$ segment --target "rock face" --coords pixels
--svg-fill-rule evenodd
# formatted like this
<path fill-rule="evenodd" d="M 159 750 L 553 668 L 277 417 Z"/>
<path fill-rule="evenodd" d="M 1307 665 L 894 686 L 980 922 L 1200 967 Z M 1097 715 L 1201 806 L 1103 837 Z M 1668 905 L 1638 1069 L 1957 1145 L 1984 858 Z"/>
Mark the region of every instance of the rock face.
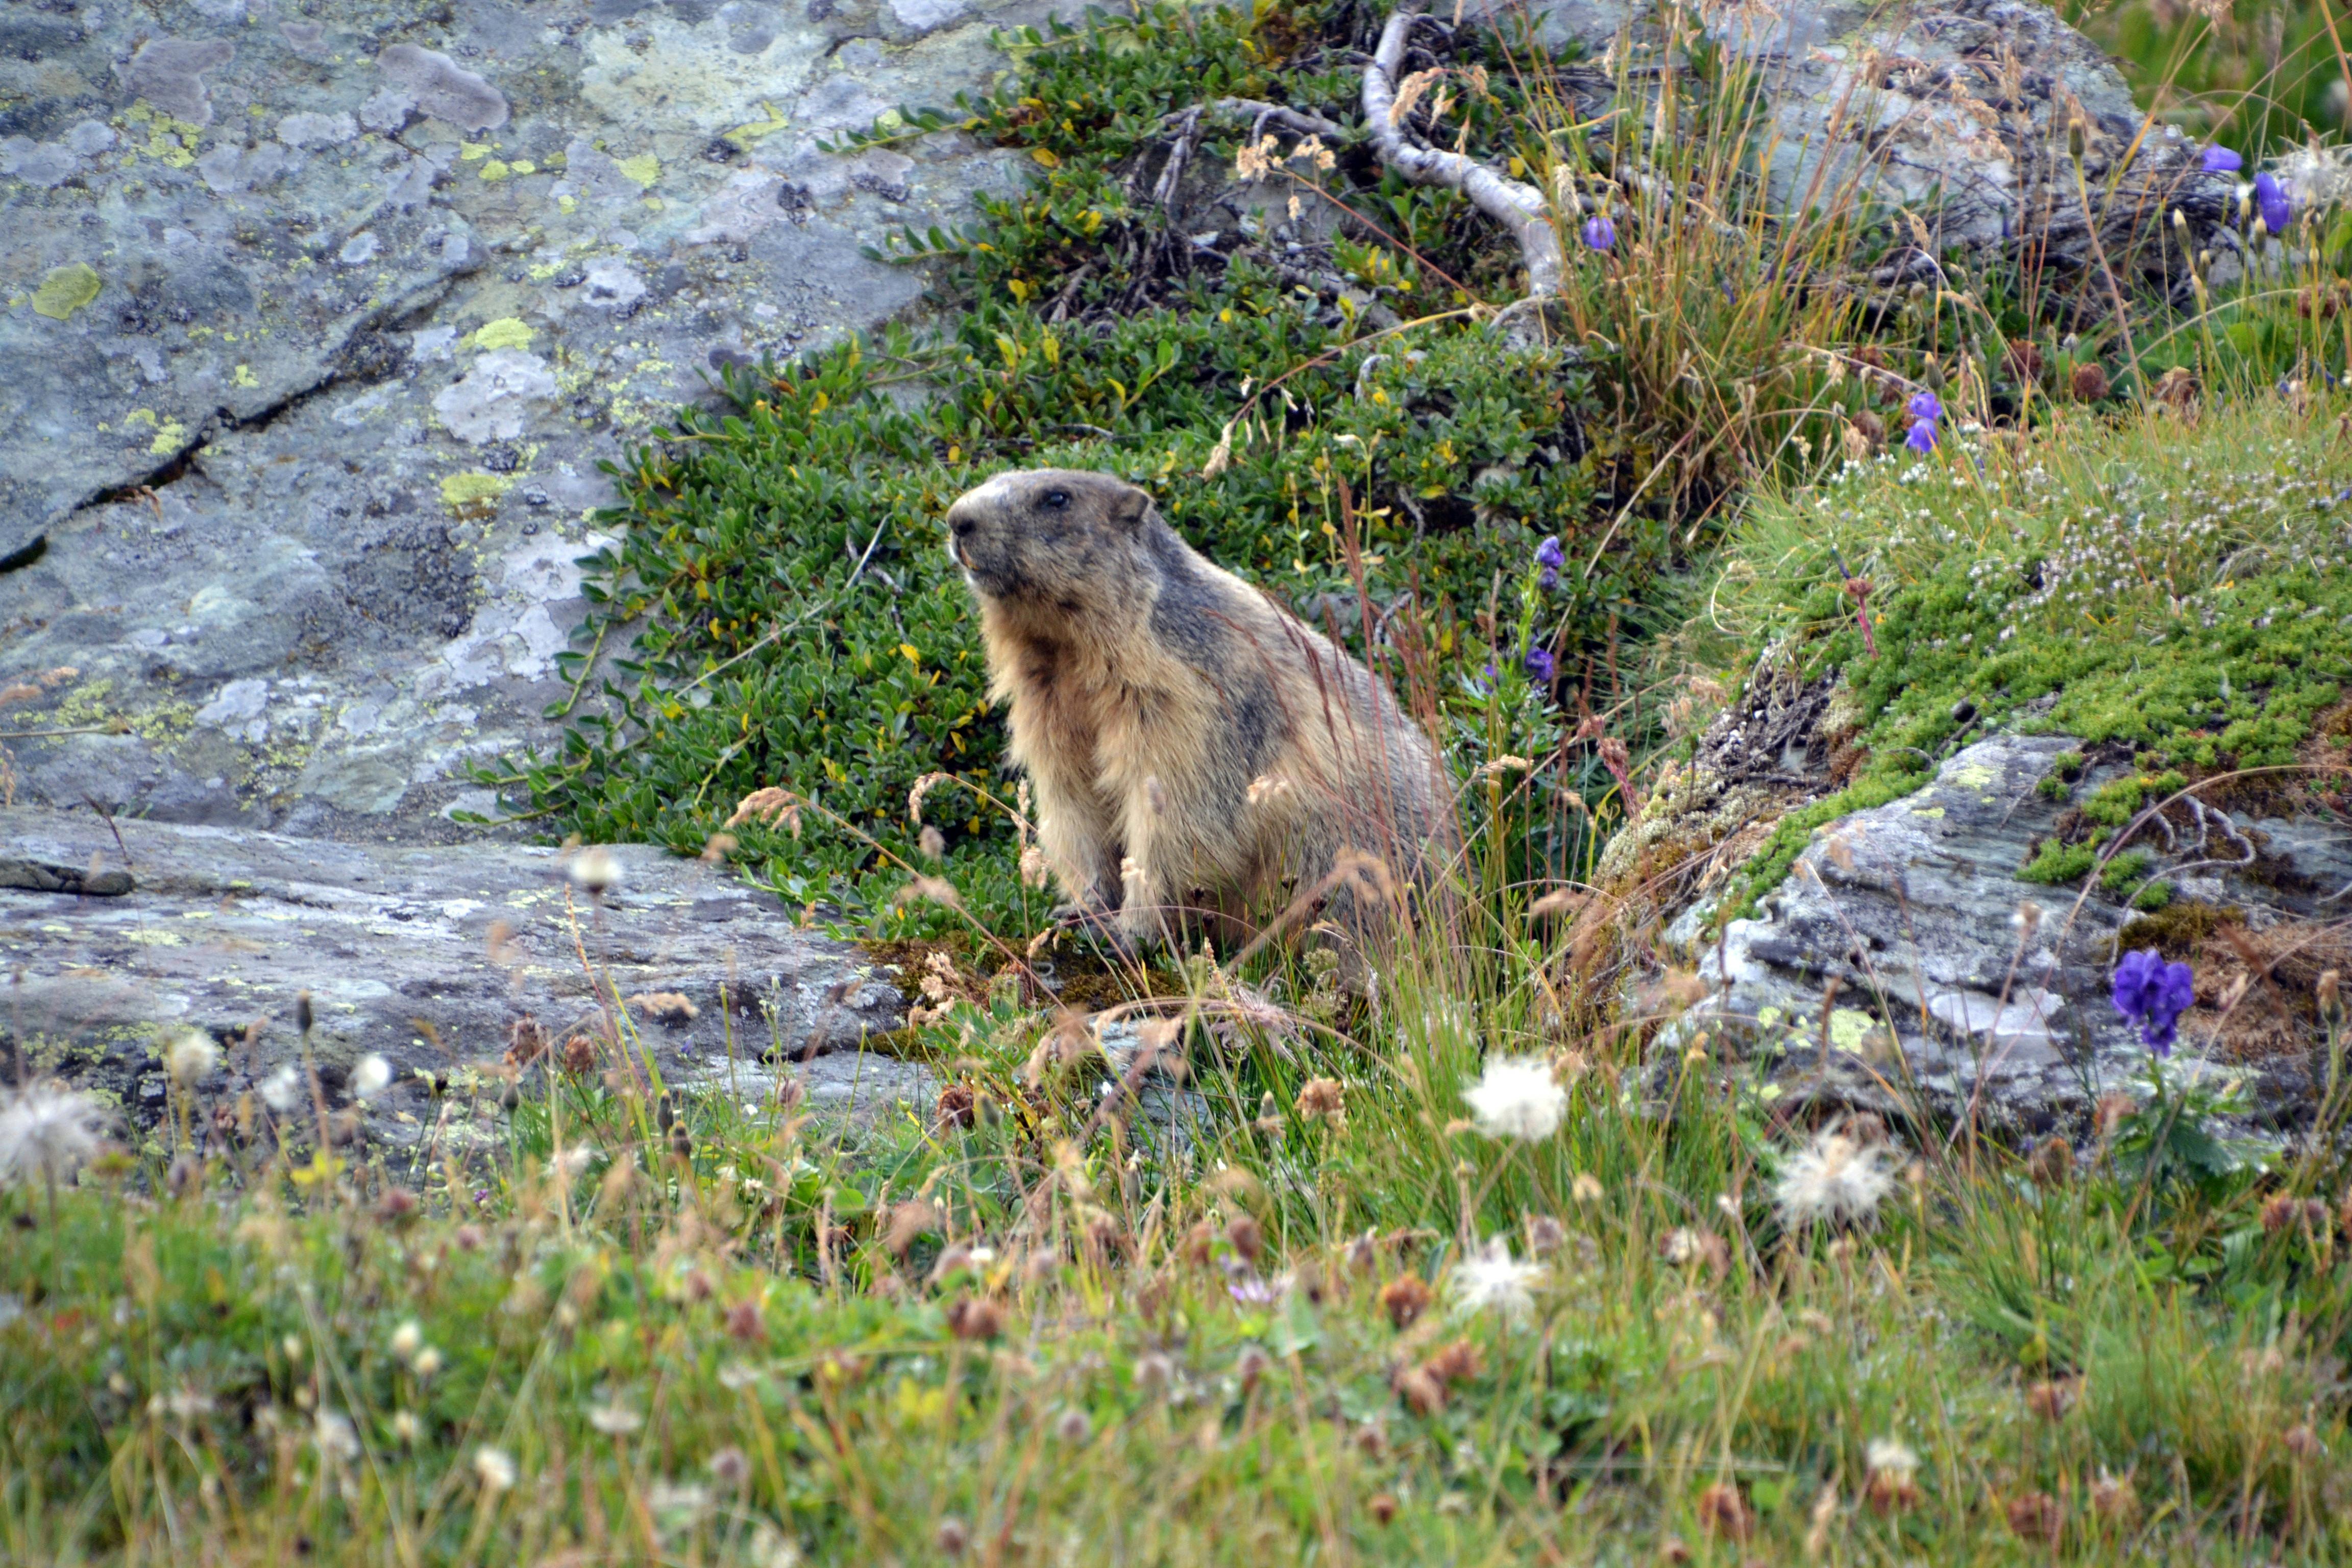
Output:
<path fill-rule="evenodd" d="M 2148 1051 L 2111 1003 L 2108 978 L 2120 950 L 2152 945 L 2197 967 L 2200 1005 L 2184 1017 L 2168 1076 L 2242 1075 L 2255 1110 L 2287 1118 L 2308 1101 L 2313 979 L 2344 947 L 2330 928 L 2352 876 L 2352 841 L 2307 821 L 2200 804 L 2175 805 L 2128 839 L 2152 858 L 2117 888 L 2044 885 L 2018 876 L 2046 844 L 2082 833 L 2081 802 L 2134 772 L 2126 756 L 2058 770 L 2081 749 L 2066 737 L 1999 734 L 1948 759 L 1926 790 L 1818 828 L 1788 879 L 1760 900 L 1760 918 L 1731 921 L 1718 942 L 1706 934 L 1706 896 L 1671 910 L 1664 945 L 1696 968 L 1712 994 L 1669 1033 L 1677 1047 L 1703 1029 L 1764 1068 L 1781 1089 L 1892 1111 L 1924 1104 L 1948 1114 L 1974 1108 L 1987 1125 L 2030 1132 L 2077 1126 L 2103 1094 L 2146 1083 Z M 2128 900 L 2157 879 L 2169 886 L 2171 903 L 2145 916 Z M 2249 984 L 2232 1005 L 2231 983 L 2242 974 Z"/>
<path fill-rule="evenodd" d="M 793 926 L 779 903 L 718 868 L 639 847 L 613 851 L 621 876 L 611 892 L 594 900 L 571 885 L 556 850 L 520 847 L 386 847 L 296 840 L 251 830 L 117 821 L 121 839 L 93 814 L 16 809 L 0 825 L 0 944 L 13 973 L 0 1028 L 34 1072 L 51 1071 L 119 1093 L 134 1121 L 152 1121 L 166 1100 L 157 1047 L 176 1028 L 198 1027 L 223 1044 L 222 1067 L 197 1093 L 224 1104 L 299 1056 L 295 998 L 308 990 L 316 1017 L 311 1043 L 334 1104 L 345 1101 L 350 1067 L 365 1053 L 381 1053 L 395 1068 L 394 1087 L 371 1105 L 378 1131 L 395 1139 L 436 1119 L 435 1099 L 415 1076 L 499 1062 L 527 1017 L 557 1047 L 574 1034 L 618 1039 L 661 1066 L 666 1080 L 768 1094 L 781 1071 L 800 1076 L 817 1107 L 926 1106 L 936 1088 L 923 1068 L 862 1048 L 904 1022 L 899 991 L 856 951 Z"/>
<path fill-rule="evenodd" d="M 419 10 L 358 0 L 164 0 L 150 6 L 44 0 L 0 15 L 0 689 L 47 675 L 39 698 L 4 697 L 14 800 L 321 837 L 454 837 L 436 818 L 453 805 L 497 815 L 464 760 L 551 737 L 541 710 L 564 694 L 555 660 L 580 618 L 578 557 L 593 544 L 586 516 L 613 493 L 598 465 L 624 460 L 677 403 L 706 396 L 719 366 L 819 345 L 915 307 L 925 278 L 860 254 L 899 223 L 969 225 L 976 193 L 1013 188 L 1013 156 L 950 131 L 835 156 L 818 148 L 896 110 L 986 89 L 1006 64 L 991 29 L 1045 18 L 1049 0 L 989 5 L 953 0 L 523 0 Z"/>
<path fill-rule="evenodd" d="M 1849 199 L 1917 215 L 1936 246 L 2038 253 L 2059 263 L 2089 264 L 2092 224 L 2110 240 L 2162 224 L 2176 205 L 2186 210 L 2197 245 L 2208 244 L 2234 195 L 2234 176 L 2205 174 L 2177 127 L 2150 124 L 2115 65 L 2051 9 L 2021 0 L 1956 0 L 1875 6 L 1836 0 L 1748 0 L 1692 9 L 1685 17 L 1732 57 L 1753 62 L 1769 106 L 1759 136 L 1775 206 L 1791 216 L 1838 206 Z M 1638 66 L 1659 41 L 1654 10 L 1619 0 L 1565 0 L 1525 8 L 1488 4 L 1488 15 L 1508 32 L 1529 14 L 1549 47 L 1622 62 L 1629 47 Z M 1600 108 L 1613 82 L 1607 67 L 1567 76 L 1586 108 Z M 2093 210 L 2084 212 L 2070 147 L 2070 124 L 2079 119 L 2084 132 L 2083 172 Z M 2161 239 L 2123 261 L 2163 278 L 2167 248 Z M 2169 283 L 2187 288 L 2177 254 Z"/>

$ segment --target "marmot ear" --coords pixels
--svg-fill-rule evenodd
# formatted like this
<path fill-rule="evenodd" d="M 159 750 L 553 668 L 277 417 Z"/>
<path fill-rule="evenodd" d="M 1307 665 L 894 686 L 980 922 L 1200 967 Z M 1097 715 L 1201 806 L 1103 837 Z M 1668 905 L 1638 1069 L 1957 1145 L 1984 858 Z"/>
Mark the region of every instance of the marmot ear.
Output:
<path fill-rule="evenodd" d="M 1131 531 L 1139 529 L 1153 509 L 1152 500 L 1148 491 L 1137 487 L 1126 486 L 1119 490 L 1111 504 L 1111 516 L 1118 522 Z"/>

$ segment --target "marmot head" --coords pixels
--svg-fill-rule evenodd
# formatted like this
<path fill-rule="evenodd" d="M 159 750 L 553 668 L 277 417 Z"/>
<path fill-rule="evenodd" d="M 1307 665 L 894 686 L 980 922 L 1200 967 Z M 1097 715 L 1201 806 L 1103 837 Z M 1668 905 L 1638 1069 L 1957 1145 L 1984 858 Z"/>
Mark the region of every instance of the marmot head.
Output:
<path fill-rule="evenodd" d="M 1074 470 L 1045 469 L 1001 473 L 961 497 L 947 511 L 950 552 L 977 593 L 999 600 L 1100 599 L 1102 584 L 1131 584 L 1143 563 L 1142 534 L 1156 516 L 1149 493 L 1107 474 Z"/>

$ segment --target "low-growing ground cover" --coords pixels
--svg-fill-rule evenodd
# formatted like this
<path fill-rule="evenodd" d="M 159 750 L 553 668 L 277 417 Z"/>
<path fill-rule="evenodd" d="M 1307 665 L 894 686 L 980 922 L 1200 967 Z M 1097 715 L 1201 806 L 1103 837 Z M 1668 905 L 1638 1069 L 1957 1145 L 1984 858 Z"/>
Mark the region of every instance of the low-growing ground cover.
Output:
<path fill-rule="evenodd" d="M 104 1155 L 53 1191 L 39 1156 L 79 1163 L 82 1135 L 26 1100 L 0 1121 L 9 1243 L 0 1274 L 0 1547 L 12 1561 L 386 1562 L 1420 1562 L 2334 1560 L 2344 1549 L 2345 1172 L 2332 1153 L 2201 1174 L 2156 1156 L 2184 1101 L 2121 1111 L 2082 1164 L 1857 1122 L 1808 1137 L 1699 1046 L 1663 1081 L 1635 1072 L 1607 1035 L 1559 1041 L 1523 946 L 1480 974 L 1450 952 L 1402 977 L 1363 1052 L 1328 1043 L 1311 1063 L 1183 1035 L 1207 1101 L 1185 1156 L 1090 1051 L 1062 1049 L 1050 1019 L 960 1005 L 940 1026 L 964 1053 L 965 1090 L 932 1122 L 831 1130 L 772 1099 L 677 1100 L 630 1043 L 582 1069 L 525 1074 L 502 1146 L 306 1157 L 299 1103 L 276 1150 L 263 1106 L 234 1152 L 152 1173 Z M 501 1094 L 497 1078 L 458 1075 L 449 1094 Z"/>
<path fill-rule="evenodd" d="M 1735 631 L 1750 658 L 1769 649 L 1811 675 L 1842 671 L 1854 751 L 1844 789 L 1784 821 L 1750 884 L 1751 894 L 1777 880 L 1820 823 L 1916 789 L 1966 734 L 2007 725 L 2068 736 L 2133 757 L 2139 773 L 2082 802 L 2085 816 L 2112 833 L 2149 803 L 2194 781 L 2257 770 L 2264 784 L 2340 800 L 2346 738 L 2338 718 L 2352 668 L 2352 456 L 2331 397 L 2299 385 L 2095 421 L 2070 417 L 2026 436 L 1958 436 L 1930 452 L 1859 463 L 1804 491 L 1754 497 L 1726 554 L 1706 631 Z M 2089 835 L 2034 879 L 2074 883 L 2089 870 L 2098 845 Z"/>

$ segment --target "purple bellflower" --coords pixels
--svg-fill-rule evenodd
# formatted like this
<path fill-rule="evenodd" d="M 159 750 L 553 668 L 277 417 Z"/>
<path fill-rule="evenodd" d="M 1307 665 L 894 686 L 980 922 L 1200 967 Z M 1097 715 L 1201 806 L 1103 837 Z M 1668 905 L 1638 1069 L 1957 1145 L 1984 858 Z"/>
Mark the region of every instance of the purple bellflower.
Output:
<path fill-rule="evenodd" d="M 2263 173 L 2257 175 L 2254 182 L 2254 196 L 2258 211 L 2266 229 L 2274 236 L 2284 236 L 2292 222 L 2293 209 L 2288 195 L 2273 174 Z"/>
<path fill-rule="evenodd" d="M 2158 1058 L 2168 1057 L 2177 1037 L 2177 1018 L 2194 1003 L 2194 974 L 2189 964 L 2165 962 L 2153 949 L 2128 952 L 2116 967 L 2112 978 L 2113 1003 L 2119 1014 L 2140 1026 L 2142 1041 Z"/>

